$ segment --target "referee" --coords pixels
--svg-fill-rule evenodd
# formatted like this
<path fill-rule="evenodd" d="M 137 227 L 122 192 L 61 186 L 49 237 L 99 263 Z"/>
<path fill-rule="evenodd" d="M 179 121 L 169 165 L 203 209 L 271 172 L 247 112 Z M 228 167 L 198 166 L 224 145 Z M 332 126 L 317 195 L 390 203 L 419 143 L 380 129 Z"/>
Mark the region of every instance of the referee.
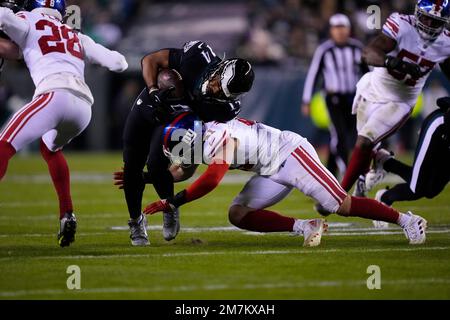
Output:
<path fill-rule="evenodd" d="M 369 71 L 368 66 L 361 62 L 361 56 L 363 45 L 357 40 L 350 37 L 351 31 L 351 24 L 349 18 L 343 14 L 336 14 L 330 18 L 330 34 L 331 38 L 319 46 L 316 51 L 308 73 L 303 92 L 302 112 L 304 116 L 310 116 L 310 103 L 320 78 L 323 78 L 323 88 L 326 93 L 326 103 L 332 123 L 330 130 L 331 139 L 330 144 L 330 153 L 327 166 L 330 172 L 336 175 L 338 168 L 341 173 L 345 173 L 349 154 L 356 140 L 356 116 L 352 115 L 352 106 L 356 90 L 356 85 L 362 75 Z"/>

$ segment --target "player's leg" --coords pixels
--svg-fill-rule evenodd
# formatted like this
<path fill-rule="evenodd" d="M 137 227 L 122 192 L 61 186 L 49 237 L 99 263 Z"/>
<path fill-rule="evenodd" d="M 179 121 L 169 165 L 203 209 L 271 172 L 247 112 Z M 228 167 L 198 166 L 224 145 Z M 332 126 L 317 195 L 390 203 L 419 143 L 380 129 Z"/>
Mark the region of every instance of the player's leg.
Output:
<path fill-rule="evenodd" d="M 43 109 L 46 108 L 51 99 L 51 94 L 46 94 L 38 97 L 15 113 L 0 133 L 0 182 L 5 174 L 8 166 L 9 160 L 22 148 L 29 143 L 37 139 L 50 128 L 45 124 L 50 121 L 50 125 L 54 124 L 51 119 L 42 124 L 40 130 L 34 132 L 26 127 L 24 126 L 30 125 L 30 121 L 33 122 L 33 117 Z"/>
<path fill-rule="evenodd" d="M 304 246 L 319 246 L 322 234 L 326 230 L 327 226 L 322 219 L 305 220 L 297 219 L 283 215 L 277 212 L 265 209 L 274 205 L 284 199 L 291 191 L 294 187 L 275 182 L 273 176 L 269 178 L 256 175 L 245 186 L 239 195 L 235 199 L 229 210 L 229 219 L 232 224 L 242 229 L 251 231 L 268 233 L 273 232 L 292 232 L 304 235 Z"/>
<path fill-rule="evenodd" d="M 358 137 L 347 171 L 341 184 L 344 190 L 349 191 L 360 175 L 364 175 L 368 172 L 372 158 L 373 148 L 380 142 L 396 132 L 408 119 L 412 109 L 407 105 L 403 103 L 395 103 L 391 102 L 383 103 L 373 103 L 358 95 L 355 103 L 358 105 L 357 110 L 357 121 Z"/>
<path fill-rule="evenodd" d="M 161 199 L 166 199 L 174 196 L 174 178 L 169 170 L 170 164 L 170 160 L 164 155 L 161 141 L 165 125 L 160 125 L 153 131 L 147 165 L 149 176 L 157 193 Z M 166 241 L 170 241 L 176 238 L 180 229 L 180 225 L 179 208 L 174 211 L 163 212 L 163 236 Z"/>
<path fill-rule="evenodd" d="M 280 179 L 295 186 L 304 193 L 319 202 L 324 208 L 330 212 L 345 216 L 358 217 L 366 219 L 382 221 L 398 224 L 405 230 L 412 231 L 408 235 L 411 243 L 423 243 L 425 235 L 426 222 L 423 218 L 410 214 L 403 214 L 373 199 L 361 198 L 349 196 L 339 185 L 337 181 L 326 169 L 320 162 L 319 158 L 313 147 L 309 144 L 305 144 L 299 147 L 287 161 L 285 166 L 290 169 L 285 172 L 280 171 Z"/>
<path fill-rule="evenodd" d="M 135 246 L 144 246 L 149 244 L 146 228 L 147 221 L 145 217 L 142 213 L 142 200 L 145 184 L 142 173 L 146 163 L 150 148 L 151 139 L 154 126 L 153 108 L 149 107 L 146 101 L 149 97 L 145 89 L 137 99 L 127 118 L 123 135 L 123 150 L 124 172 L 124 193 L 130 217 L 129 223 L 131 243 Z"/>
<path fill-rule="evenodd" d="M 284 216 L 274 211 L 264 209 L 270 207 L 284 199 L 292 190 L 292 187 L 288 187 L 275 182 L 268 178 L 257 175 L 251 178 L 246 184 L 243 189 L 234 200 L 229 210 L 229 219 L 232 224 L 242 229 L 258 232 L 293 232 L 296 219 Z"/>
<path fill-rule="evenodd" d="M 59 200 L 60 216 L 60 230 L 58 234 L 58 240 L 61 247 L 69 246 L 75 240 L 75 236 L 77 223 L 73 207 L 70 186 L 70 173 L 68 165 L 62 151 L 63 147 L 71 142 L 76 137 L 83 132 L 90 123 L 92 112 L 90 103 L 77 97 L 68 91 L 55 92 L 54 101 L 50 102 L 61 112 L 60 122 L 43 136 L 40 145 L 40 149 L 42 157 L 46 161 L 53 184 Z"/>

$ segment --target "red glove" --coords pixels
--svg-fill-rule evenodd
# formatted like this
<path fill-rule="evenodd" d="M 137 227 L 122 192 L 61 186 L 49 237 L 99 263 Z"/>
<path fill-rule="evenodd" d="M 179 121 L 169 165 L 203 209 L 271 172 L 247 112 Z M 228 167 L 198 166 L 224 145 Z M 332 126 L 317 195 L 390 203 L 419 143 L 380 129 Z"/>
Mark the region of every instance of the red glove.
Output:
<path fill-rule="evenodd" d="M 167 200 L 165 198 L 164 200 L 160 200 L 152 203 L 147 206 L 144 210 L 144 213 L 148 215 L 152 215 L 158 212 L 172 212 L 176 210 L 176 207 Z"/>

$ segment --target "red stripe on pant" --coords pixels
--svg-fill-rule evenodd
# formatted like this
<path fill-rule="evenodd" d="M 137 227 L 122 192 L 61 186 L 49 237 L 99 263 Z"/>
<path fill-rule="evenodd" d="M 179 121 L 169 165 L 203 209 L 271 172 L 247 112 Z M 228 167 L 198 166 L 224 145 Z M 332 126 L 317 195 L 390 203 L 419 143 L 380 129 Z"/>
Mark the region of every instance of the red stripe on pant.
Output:
<path fill-rule="evenodd" d="M 18 118 L 25 114 L 27 112 L 28 112 L 38 104 L 39 104 L 45 100 L 45 96 L 40 96 L 20 110 L 13 116 L 4 129 L 0 134 L 0 140 L 6 140 L 2 138 L 9 132 L 12 127 L 13 126 L 17 125 Z"/>
<path fill-rule="evenodd" d="M 42 96 L 44 98 L 37 101 L 19 116 L 9 128 L 2 138 L 2 140 L 11 143 L 17 135 L 29 121 L 33 116 L 43 109 L 49 104 L 53 97 L 54 93 L 49 93 Z"/>
<path fill-rule="evenodd" d="M 307 150 L 300 146 L 300 150 L 315 164 L 317 169 L 321 171 L 321 172 L 329 178 L 328 182 L 332 184 L 335 188 L 333 190 L 344 199 L 347 197 L 347 193 L 343 189 L 335 177 L 318 161 L 307 152 Z"/>
<path fill-rule="evenodd" d="M 341 187 L 336 184 L 337 182 L 330 178 L 327 174 L 322 168 L 307 152 L 300 149 L 294 151 L 293 155 L 306 170 L 327 190 L 340 205 L 344 201 L 347 196 L 345 192 Z"/>

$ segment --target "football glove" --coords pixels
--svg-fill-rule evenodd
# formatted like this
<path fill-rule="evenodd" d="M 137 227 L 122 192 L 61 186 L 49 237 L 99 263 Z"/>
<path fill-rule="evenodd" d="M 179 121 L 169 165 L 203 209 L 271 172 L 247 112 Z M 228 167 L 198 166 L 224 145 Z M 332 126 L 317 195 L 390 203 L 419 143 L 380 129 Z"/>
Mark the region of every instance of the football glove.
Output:
<path fill-rule="evenodd" d="M 158 212 L 175 212 L 177 208 L 186 203 L 187 203 L 186 196 L 186 190 L 183 190 L 173 197 L 168 198 L 170 199 L 165 199 L 154 202 L 150 204 L 145 208 L 143 212 L 148 215 L 152 215 Z"/>
<path fill-rule="evenodd" d="M 385 62 L 385 67 L 389 70 L 394 70 L 400 72 L 404 74 L 407 74 L 414 78 L 419 78 L 422 76 L 422 72 L 420 68 L 417 64 L 404 61 L 401 59 L 396 57 L 388 56 L 387 55 Z"/>

